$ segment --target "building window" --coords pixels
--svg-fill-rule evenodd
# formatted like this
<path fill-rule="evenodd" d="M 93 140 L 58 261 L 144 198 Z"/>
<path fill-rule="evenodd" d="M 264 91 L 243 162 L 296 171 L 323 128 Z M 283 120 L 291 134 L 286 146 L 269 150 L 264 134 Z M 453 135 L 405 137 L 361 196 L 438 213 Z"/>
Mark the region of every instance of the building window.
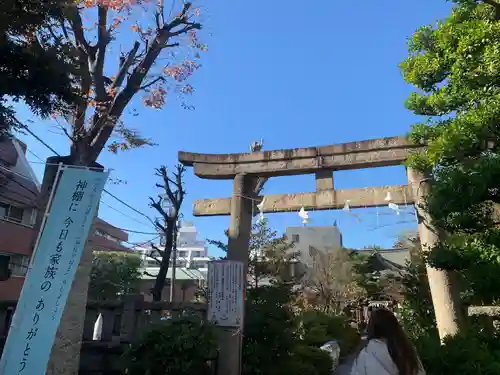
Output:
<path fill-rule="evenodd" d="M 202 257 L 202 251 L 193 251 L 193 257 Z"/>
<path fill-rule="evenodd" d="M 96 229 L 95 234 L 98 236 L 105 237 L 106 233 L 103 231 L 99 229 Z"/>
<path fill-rule="evenodd" d="M 12 272 L 12 276 L 25 277 L 28 270 L 30 258 L 27 256 L 20 255 L 16 255 L 12 254 L 14 255 L 10 255 L 9 268 Z"/>
<path fill-rule="evenodd" d="M 122 242 L 120 240 L 110 235 L 106 232 L 102 230 L 96 228 L 95 235 L 106 238 L 106 239 L 119 244 Z"/>
<path fill-rule="evenodd" d="M 299 235 L 297 234 L 293 234 L 292 237 L 292 242 L 297 243 L 299 243 L 300 239 Z"/>
<path fill-rule="evenodd" d="M 23 219 L 24 211 L 24 209 L 17 207 L 4 203 L 0 203 L 0 217 L 2 217 L 5 219 L 18 223 L 22 223 Z"/>
<path fill-rule="evenodd" d="M 178 257 L 181 258 L 186 258 L 188 254 L 188 252 L 186 251 L 178 251 L 177 254 Z"/>

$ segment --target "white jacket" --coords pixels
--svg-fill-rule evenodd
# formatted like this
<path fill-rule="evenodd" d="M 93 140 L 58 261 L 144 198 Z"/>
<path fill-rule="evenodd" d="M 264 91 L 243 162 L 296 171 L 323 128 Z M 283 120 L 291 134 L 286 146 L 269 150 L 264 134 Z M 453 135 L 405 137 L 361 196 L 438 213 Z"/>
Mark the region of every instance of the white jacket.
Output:
<path fill-rule="evenodd" d="M 399 372 L 389 353 L 386 343 L 381 340 L 374 339 L 369 341 L 366 347 L 359 353 L 358 357 L 354 360 L 351 371 L 351 375 L 399 375 Z M 418 375 L 425 375 L 425 371 L 421 369 Z"/>

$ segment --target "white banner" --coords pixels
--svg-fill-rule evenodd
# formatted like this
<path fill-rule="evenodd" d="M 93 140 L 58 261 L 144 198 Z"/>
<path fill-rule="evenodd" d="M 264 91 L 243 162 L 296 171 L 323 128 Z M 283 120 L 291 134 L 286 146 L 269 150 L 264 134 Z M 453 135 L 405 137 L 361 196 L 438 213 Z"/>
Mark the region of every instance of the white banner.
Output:
<path fill-rule="evenodd" d="M 243 263 L 238 261 L 220 260 L 208 262 L 208 319 L 217 325 L 225 327 L 241 327 L 243 323 L 244 305 L 244 297 L 245 283 Z"/>
<path fill-rule="evenodd" d="M 45 375 L 55 337 L 74 277 L 82 255 L 89 231 L 96 213 L 99 200 L 108 176 L 108 172 L 99 172 L 78 168 L 64 168 L 50 208 L 50 212 L 45 225 L 30 269 L 24 283 L 0 362 L 0 375 L 26 374 L 31 375 Z"/>

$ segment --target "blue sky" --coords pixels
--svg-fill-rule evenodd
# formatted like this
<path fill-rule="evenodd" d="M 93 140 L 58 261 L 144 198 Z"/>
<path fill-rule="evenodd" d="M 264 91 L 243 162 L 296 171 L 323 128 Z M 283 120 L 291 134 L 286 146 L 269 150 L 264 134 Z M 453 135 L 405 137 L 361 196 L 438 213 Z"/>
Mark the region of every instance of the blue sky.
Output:
<path fill-rule="evenodd" d="M 146 215 L 154 217 L 154 210 L 148 207 L 148 197 L 156 195 L 154 168 L 163 164 L 172 167 L 176 164 L 178 150 L 215 153 L 246 152 L 251 142 L 263 138 L 265 150 L 314 146 L 405 134 L 418 119 L 405 109 L 403 103 L 411 89 L 402 78 L 397 64 L 407 56 L 406 39 L 418 27 L 445 17 L 451 5 L 443 0 L 409 0 L 369 2 L 324 1 L 296 2 L 282 0 L 235 1 L 205 0 L 203 4 L 206 41 L 210 49 L 202 57 L 203 68 L 196 73 L 191 82 L 196 90 L 191 100 L 197 110 L 184 111 L 173 97 L 165 108 L 159 111 L 138 107 L 140 115 L 125 120 L 160 145 L 116 155 L 104 153 L 99 161 L 113 171 L 113 176 L 128 182 L 121 185 L 108 185 L 107 189 Z M 356 210 L 359 220 L 343 211 L 311 212 L 311 225 L 330 225 L 337 221 L 347 247 L 360 247 L 372 244 L 391 247 L 399 231 L 416 227 L 411 213 L 397 216 L 388 208 Z M 403 167 L 335 173 L 336 188 L 364 187 L 407 183 Z M 187 196 L 183 211 L 186 219 L 191 219 L 192 203 L 194 199 L 230 196 L 231 181 L 198 180 L 189 169 L 186 178 Z M 118 227 L 147 232 L 154 231 L 145 218 L 104 194 L 100 216 Z M 24 109 L 20 109 L 19 119 L 36 121 L 30 128 L 63 155 L 68 151 L 68 140 L 55 133 L 51 121 L 39 121 Z M 288 193 L 314 190 L 315 183 L 313 175 L 272 179 L 266 186 L 265 193 Z M 193 218 L 202 238 L 222 239 L 229 222 L 229 217 Z M 296 212 L 268 215 L 271 226 L 278 230 L 302 224 Z M 46 148 L 28 135 L 23 137 L 34 154 L 44 159 L 51 154 Z M 148 241 L 153 235 L 130 234 L 130 242 Z M 44 166 L 35 162 L 34 168 L 40 176 Z M 29 161 L 38 161 L 33 155 L 28 154 Z"/>

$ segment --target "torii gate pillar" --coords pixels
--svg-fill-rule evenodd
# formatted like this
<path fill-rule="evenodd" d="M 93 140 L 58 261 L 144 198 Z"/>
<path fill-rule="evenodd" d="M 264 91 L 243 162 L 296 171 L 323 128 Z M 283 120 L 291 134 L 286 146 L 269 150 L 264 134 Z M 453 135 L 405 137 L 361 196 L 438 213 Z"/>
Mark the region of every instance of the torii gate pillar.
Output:
<path fill-rule="evenodd" d="M 234 177 L 230 209 L 230 225 L 229 230 L 227 259 L 231 260 L 243 262 L 245 278 L 247 273 L 249 252 L 249 243 L 252 224 L 252 208 L 254 203 L 252 199 L 254 193 L 255 179 L 248 175 L 244 174 L 239 174 Z M 217 368 L 217 375 L 240 375 L 242 371 L 242 350 L 243 340 L 242 329 L 223 328 L 219 326 L 218 331 L 219 353 L 219 360 Z M 246 287 L 246 277 L 243 282 Z"/>
<path fill-rule="evenodd" d="M 463 313 L 461 305 L 460 297 L 456 288 L 455 275 L 452 271 L 437 269 L 430 266 L 426 262 L 426 269 L 436 320 L 438 330 L 440 338 L 443 339 L 447 336 L 457 334 L 461 323 L 463 320 Z M 407 168 L 407 173 L 409 184 L 412 188 L 415 202 L 415 209 L 417 214 L 418 226 L 423 254 L 425 254 L 439 242 L 441 234 L 439 230 L 432 225 L 431 218 L 423 206 L 430 187 L 428 180 L 423 174 L 410 168 Z"/>
<path fill-rule="evenodd" d="M 248 263 L 248 258 L 249 244 L 252 222 L 252 209 L 253 203 L 252 199 L 254 194 L 253 189 L 252 178 L 245 174 L 237 174 L 233 181 L 233 191 L 231 199 L 229 235 L 228 242 L 228 259 L 243 262 L 246 275 Z"/>

